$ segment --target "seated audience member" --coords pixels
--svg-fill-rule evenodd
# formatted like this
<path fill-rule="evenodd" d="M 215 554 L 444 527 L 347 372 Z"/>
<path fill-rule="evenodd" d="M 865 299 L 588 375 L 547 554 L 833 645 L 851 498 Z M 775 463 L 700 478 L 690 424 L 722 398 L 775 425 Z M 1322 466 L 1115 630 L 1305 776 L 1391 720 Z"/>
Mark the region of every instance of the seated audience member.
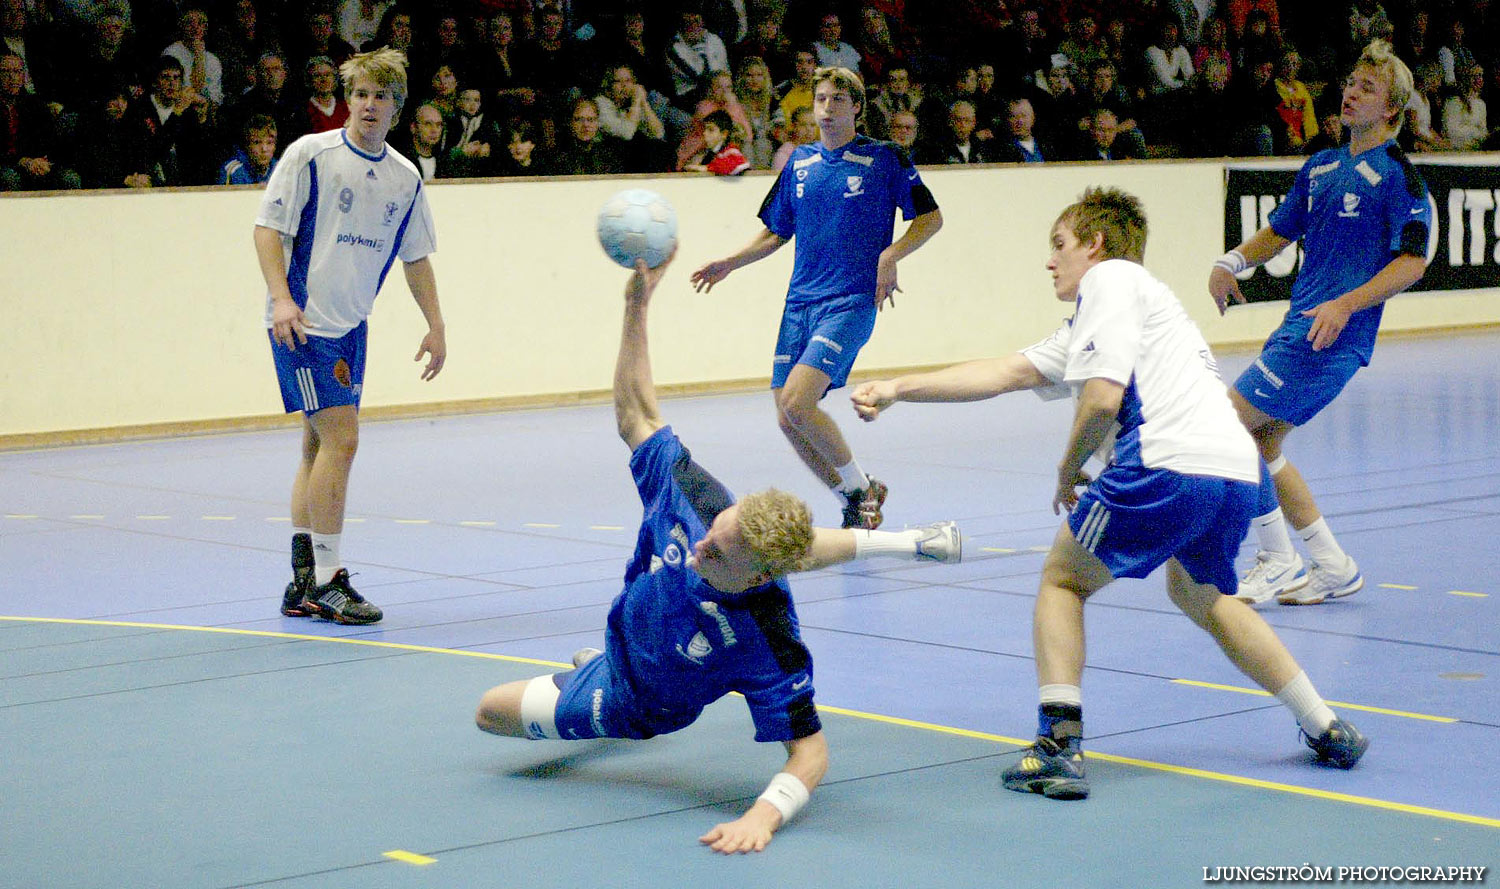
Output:
<path fill-rule="evenodd" d="M 257 7 L 257 0 L 234 0 L 228 15 L 221 17 L 222 26 L 215 29 L 212 41 L 216 48 L 223 70 L 225 105 L 233 104 L 254 85 L 254 67 L 261 54 L 277 45 L 270 28 L 264 26 Z"/>
<path fill-rule="evenodd" d="M 612 146 L 599 138 L 599 113 L 593 99 L 583 98 L 575 102 L 565 128 L 560 128 L 553 172 L 564 175 L 610 175 L 624 172 L 624 163 Z"/>
<path fill-rule="evenodd" d="M 1429 60 L 1418 65 L 1415 70 L 1414 88 L 1405 110 L 1405 123 L 1401 135 L 1403 145 L 1407 150 L 1420 152 L 1448 150 L 1453 146 L 1434 127 L 1434 109 L 1441 115 L 1444 100 L 1442 92 L 1443 86 L 1441 66 L 1435 61 Z"/>
<path fill-rule="evenodd" d="M 1484 72 L 1481 66 L 1474 64 L 1460 71 L 1459 78 L 1460 90 L 1446 100 L 1443 110 L 1443 135 L 1455 150 L 1470 151 L 1479 149 L 1489 134 L 1486 103 L 1482 97 L 1484 85 Z"/>
<path fill-rule="evenodd" d="M 207 50 L 206 44 L 209 22 L 206 10 L 201 6 L 187 5 L 181 13 L 178 25 L 179 39 L 165 48 L 162 53 L 178 60 L 183 65 L 185 85 L 206 98 L 216 107 L 225 103 L 223 64 L 216 54 Z"/>
<path fill-rule="evenodd" d="M 734 50 L 734 69 L 737 73 L 744 60 L 751 57 L 758 57 L 764 61 L 770 73 L 773 84 L 792 78 L 794 71 L 794 46 L 782 29 L 782 14 L 773 8 L 764 8 L 758 15 L 753 26 L 751 35 Z"/>
<path fill-rule="evenodd" d="M 7 51 L 0 58 L 0 190 L 40 190 L 82 187 L 78 172 L 62 165 L 58 150 L 56 130 L 52 114 L 43 98 L 24 92 L 26 65 L 21 57 Z"/>
<path fill-rule="evenodd" d="M 1302 152 L 1306 142 L 1317 134 L 1319 126 L 1311 94 L 1306 86 L 1298 78 L 1301 66 L 1301 56 L 1295 49 L 1288 47 L 1281 54 L 1275 68 L 1274 81 L 1280 100 L 1277 109 L 1278 116 L 1284 125 L 1284 144 L 1288 153 Z"/>
<path fill-rule="evenodd" d="M 1099 107 L 1090 115 L 1085 148 L 1078 155 L 1077 160 L 1107 160 L 1136 159 L 1143 156 L 1136 152 L 1132 143 L 1119 138 L 1122 132 L 1117 118 L 1112 110 L 1106 107 Z"/>
<path fill-rule="evenodd" d="M 508 117 L 529 115 L 536 102 L 536 93 L 529 85 L 526 73 L 520 65 L 522 54 L 516 45 L 513 20 L 509 14 L 499 12 L 488 20 L 485 40 L 470 59 L 468 78 L 464 81 L 464 86 L 477 86 L 484 92 L 486 105 L 495 112 Z"/>
<path fill-rule="evenodd" d="M 88 46 L 81 55 L 59 69 L 57 97 L 68 109 L 82 111 L 101 107 L 108 98 L 105 94 L 119 87 L 138 88 L 142 86 L 136 49 L 125 16 L 115 11 L 102 13 L 92 26 L 92 35 Z"/>
<path fill-rule="evenodd" d="M 277 151 L 277 126 L 274 118 L 265 114 L 255 114 L 246 121 L 242 129 L 242 137 L 232 156 L 220 169 L 219 185 L 248 185 L 266 183 L 275 167 Z"/>
<path fill-rule="evenodd" d="M 340 90 L 337 69 L 332 59 L 320 56 L 312 58 L 307 63 L 305 73 L 308 90 L 308 99 L 303 105 L 298 135 L 330 131 L 342 128 L 348 122 L 349 110 Z"/>
<path fill-rule="evenodd" d="M 800 145 L 811 144 L 819 139 L 819 131 L 811 107 L 798 107 L 786 125 L 782 127 L 783 141 L 773 158 L 771 168 L 773 172 L 779 173 L 786 163 L 793 151 Z"/>
<path fill-rule="evenodd" d="M 1251 61 L 1243 76 L 1235 78 L 1230 87 L 1230 105 L 1237 109 L 1237 140 L 1245 149 L 1244 154 L 1254 156 L 1271 156 L 1284 151 L 1283 137 L 1284 125 L 1277 110 L 1281 100 L 1274 83 L 1274 61 L 1270 56 Z"/>
<path fill-rule="evenodd" d="M 963 100 L 973 103 L 978 87 L 978 73 L 976 65 L 960 64 L 953 70 L 951 79 L 945 87 L 934 87 L 925 92 L 923 104 L 918 112 L 921 129 L 925 137 L 937 138 L 948 129 L 952 103 Z"/>
<path fill-rule="evenodd" d="M 729 71 L 729 61 L 726 47 L 720 37 L 707 30 L 701 12 L 691 9 L 681 12 L 678 28 L 666 52 L 665 63 L 672 80 L 673 92 L 669 99 L 681 110 L 690 111 L 694 94 L 705 77 L 715 72 Z"/>
<path fill-rule="evenodd" d="M 798 49 L 794 55 L 794 72 L 793 79 L 778 85 L 777 90 L 780 97 L 778 106 L 782 120 L 791 121 L 798 109 L 804 107 L 811 110 L 813 103 L 813 82 L 817 68 L 816 57 L 810 49 Z"/>
<path fill-rule="evenodd" d="M 542 116 L 544 139 L 552 122 L 567 112 L 573 101 L 582 95 L 582 87 L 593 80 L 593 76 L 584 74 L 586 70 L 597 70 L 589 64 L 577 40 L 564 31 L 565 16 L 557 7 L 544 6 L 537 13 L 537 33 L 535 39 L 522 44 L 518 51 L 518 65 L 536 96 L 536 113 Z"/>
<path fill-rule="evenodd" d="M 1179 22 L 1170 15 L 1163 17 L 1160 26 L 1159 39 L 1145 50 L 1148 77 L 1147 90 L 1150 94 L 1158 96 L 1183 90 L 1188 86 L 1195 72 L 1192 60 L 1188 50 L 1181 40 Z"/>
<path fill-rule="evenodd" d="M 721 109 L 708 114 L 702 122 L 703 151 L 683 165 L 682 169 L 686 171 L 709 172 L 718 175 L 739 175 L 751 168 L 749 161 L 730 138 L 734 127 L 730 116 Z"/>
<path fill-rule="evenodd" d="M 1057 51 L 1067 58 L 1070 66 L 1076 71 L 1090 71 L 1095 64 L 1108 58 L 1107 48 L 1098 30 L 1097 21 L 1092 14 L 1082 12 L 1070 18 L 1065 25 L 1066 37 L 1057 45 Z"/>
<path fill-rule="evenodd" d="M 374 37 L 360 46 L 360 51 L 366 52 L 385 47 L 396 49 L 407 54 L 409 65 L 412 61 L 412 54 L 414 50 L 414 31 L 411 13 L 406 7 L 398 3 L 387 7 L 381 18 Z"/>
<path fill-rule="evenodd" d="M 148 134 L 149 166 L 157 185 L 172 186 L 207 184 L 213 181 L 218 165 L 206 159 L 210 156 L 209 104 L 206 98 L 183 86 L 183 70 L 180 62 L 169 56 L 162 56 L 157 60 L 149 94 L 136 101 L 126 114 Z"/>
<path fill-rule="evenodd" d="M 902 66 L 895 66 L 888 69 L 884 86 L 874 93 L 865 115 L 868 132 L 874 138 L 889 138 L 890 122 L 896 113 L 904 111 L 916 114 L 922 101 L 920 90 L 911 83 L 909 69 Z"/>
<path fill-rule="evenodd" d="M 1474 53 L 1466 44 L 1466 26 L 1462 17 L 1455 16 L 1448 25 L 1447 38 L 1437 52 L 1437 58 L 1442 68 L 1445 85 L 1462 92 L 1464 86 L 1461 77 L 1465 69 L 1477 63 Z"/>
<path fill-rule="evenodd" d="M 861 75 L 860 64 L 860 53 L 850 44 L 842 40 L 842 23 L 840 17 L 835 12 L 827 12 L 820 19 L 818 39 L 813 45 L 819 67 L 842 67 Z"/>
<path fill-rule="evenodd" d="M 775 149 L 771 135 L 777 108 L 776 99 L 768 68 L 760 58 L 752 56 L 744 59 L 735 75 L 734 90 L 740 102 L 751 129 L 750 139 L 741 147 L 755 169 L 768 169 Z"/>
<path fill-rule="evenodd" d="M 513 118 L 507 125 L 504 138 L 505 152 L 500 156 L 497 175 L 504 176 L 539 176 L 552 174 L 551 166 L 545 159 L 545 153 L 538 150 L 534 125 L 521 118 Z"/>
<path fill-rule="evenodd" d="M 394 140 L 397 150 L 417 167 L 424 182 L 437 178 L 448 178 L 448 161 L 443 143 L 446 137 L 445 121 L 440 111 L 433 104 L 424 102 L 413 112 L 405 133 L 402 138 Z"/>
<path fill-rule="evenodd" d="M 1223 18 L 1211 15 L 1203 24 L 1201 40 L 1192 52 L 1192 62 L 1195 73 L 1201 71 L 1210 58 L 1220 59 L 1228 69 L 1232 71 L 1233 56 L 1229 48 L 1228 35 L 1228 26 Z"/>
<path fill-rule="evenodd" d="M 702 132 L 702 121 L 713 111 L 724 111 L 731 119 L 734 125 L 730 140 L 737 144 L 742 144 L 749 139 L 753 131 L 747 116 L 734 91 L 732 76 L 727 72 L 718 72 L 711 75 L 706 83 L 705 95 L 696 105 L 691 127 L 678 148 L 676 159 L 676 169 L 682 169 L 687 160 L 702 151 L 704 144 Z"/>
<path fill-rule="evenodd" d="M 336 69 L 354 53 L 353 47 L 337 36 L 332 12 L 324 6 L 312 5 L 307 7 L 301 21 L 301 30 L 288 41 L 289 67 L 293 70 L 305 70 L 309 60 L 318 57 L 327 58 Z"/>
<path fill-rule="evenodd" d="M 1007 103 L 1003 135 L 997 136 L 992 145 L 992 160 L 998 162 L 1037 163 L 1060 160 L 1054 148 L 1038 139 L 1034 132 L 1036 113 L 1031 103 L 1026 97 L 1014 97 Z"/>
<path fill-rule="evenodd" d="M 1245 129 L 1245 118 L 1241 109 L 1234 104 L 1230 86 L 1230 70 L 1228 61 L 1216 56 L 1207 58 L 1195 77 L 1184 105 L 1186 125 L 1178 129 L 1177 136 L 1185 155 L 1191 157 L 1214 157 L 1259 155 L 1256 145 L 1263 143 L 1268 151 L 1271 137 L 1270 131 L 1257 128 L 1256 139 L 1247 141 L 1239 136 Z"/>
<path fill-rule="evenodd" d="M 1088 115 L 1080 93 L 1073 81 L 1073 73 L 1060 56 L 1054 65 L 1046 70 L 1042 86 L 1028 95 L 1039 118 L 1036 129 L 1043 139 L 1065 153 L 1070 153 L 1082 137 L 1077 121 Z"/>
<path fill-rule="evenodd" d="M 129 88 L 122 83 L 113 88 L 103 91 L 107 96 L 97 108 L 86 110 L 80 123 L 78 135 L 77 164 L 83 186 L 87 188 L 150 188 L 154 183 L 148 136 L 142 123 L 126 116 L 130 105 Z"/>
<path fill-rule="evenodd" d="M 860 71 L 865 82 L 878 82 L 888 80 L 890 70 L 896 67 L 906 67 L 909 63 L 908 52 L 896 42 L 884 13 L 870 4 L 860 10 L 861 22 L 858 40 L 860 59 Z"/>
<path fill-rule="evenodd" d="M 337 7 L 336 32 L 341 39 L 353 46 L 358 47 L 372 41 L 379 32 L 380 26 L 385 22 L 385 13 L 395 6 L 395 0 L 340 0 Z"/>
<path fill-rule="evenodd" d="M 890 121 L 888 139 L 906 153 L 909 158 L 915 158 L 915 147 L 919 137 L 917 116 L 913 111 L 903 110 L 894 113 Z"/>
<path fill-rule="evenodd" d="M 950 105 L 947 123 L 943 137 L 928 143 L 925 151 L 918 153 L 922 163 L 933 164 L 959 164 L 984 163 L 990 160 L 984 144 L 974 137 L 977 121 L 974 102 L 961 98 Z"/>
<path fill-rule="evenodd" d="M 1107 108 L 1112 112 L 1116 122 L 1114 128 L 1119 138 L 1129 144 L 1117 146 L 1110 150 L 1118 157 L 1124 156 L 1138 158 L 1145 157 L 1145 141 L 1137 122 L 1134 103 L 1117 82 L 1115 66 L 1105 59 L 1094 63 L 1090 69 L 1087 87 L 1083 92 L 1082 99 L 1088 107 L 1087 117 L 1079 121 L 1080 130 L 1092 130 L 1095 125 L 1096 109 Z M 1084 142 L 1089 153 L 1098 149 L 1098 138 L 1087 132 Z"/>
<path fill-rule="evenodd" d="M 447 131 L 444 142 L 447 147 L 448 163 L 445 173 L 450 178 L 478 178 L 496 175 L 498 156 L 503 146 L 499 129 L 484 109 L 482 91 L 477 88 L 467 88 L 459 91 L 457 113 L 447 121 Z"/>
<path fill-rule="evenodd" d="M 651 106 L 645 86 L 637 82 L 633 69 L 628 64 L 617 64 L 606 72 L 601 92 L 594 97 L 600 120 L 600 132 L 605 140 L 612 141 L 631 172 L 655 172 L 667 169 L 666 128 Z"/>

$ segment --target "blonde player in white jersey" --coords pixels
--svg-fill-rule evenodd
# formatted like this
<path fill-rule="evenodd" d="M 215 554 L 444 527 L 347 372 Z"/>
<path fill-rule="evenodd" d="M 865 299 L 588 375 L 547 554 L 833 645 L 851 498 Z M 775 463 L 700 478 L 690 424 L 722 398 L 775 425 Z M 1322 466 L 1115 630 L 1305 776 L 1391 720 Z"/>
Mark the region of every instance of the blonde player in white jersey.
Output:
<path fill-rule="evenodd" d="M 358 441 L 358 408 L 362 392 L 368 315 L 385 276 L 396 259 L 402 260 L 405 279 L 429 327 L 414 358 L 428 357 L 421 379 L 430 380 L 441 371 L 446 357 L 445 330 L 429 255 L 436 249 L 432 220 L 417 169 L 385 143 L 406 97 L 406 59 L 401 52 L 387 48 L 353 56 L 340 69 L 350 113 L 345 128 L 303 137 L 289 146 L 268 183 L 256 221 L 254 243 L 267 290 L 265 320 L 286 410 L 304 413 L 303 442 L 291 497 L 293 580 L 285 590 L 281 613 L 288 616 L 317 616 L 340 623 L 367 624 L 380 620 L 383 612 L 354 590 L 339 555 L 347 484 Z"/>
<path fill-rule="evenodd" d="M 895 402 L 974 401 L 1021 389 L 1036 389 L 1045 396 L 1072 393 L 1077 400 L 1072 430 L 1058 470 L 1053 508 L 1069 510 L 1045 563 L 1034 615 L 1034 642 L 1040 695 L 1038 739 L 1003 776 L 1006 788 L 1064 799 L 1087 797 L 1081 748 L 1085 601 L 1116 577 L 1142 578 L 1166 563 L 1168 595 L 1195 623 L 1210 633 L 1237 667 L 1291 708 L 1319 762 L 1350 769 L 1369 744 L 1351 724 L 1336 717 L 1265 621 L 1235 595 L 1234 558 L 1257 504 L 1262 469 L 1254 443 L 1237 418 L 1206 342 L 1171 291 L 1142 267 L 1147 224 L 1139 199 L 1116 189 L 1091 189 L 1059 215 L 1051 233 L 1049 262 L 1057 299 L 1076 304 L 1074 317 L 1043 342 L 1006 357 L 969 362 L 934 372 L 860 385 L 851 396 L 859 416 L 870 421 Z M 1107 467 L 1092 481 L 1082 470 L 1091 453 L 1110 451 Z"/>

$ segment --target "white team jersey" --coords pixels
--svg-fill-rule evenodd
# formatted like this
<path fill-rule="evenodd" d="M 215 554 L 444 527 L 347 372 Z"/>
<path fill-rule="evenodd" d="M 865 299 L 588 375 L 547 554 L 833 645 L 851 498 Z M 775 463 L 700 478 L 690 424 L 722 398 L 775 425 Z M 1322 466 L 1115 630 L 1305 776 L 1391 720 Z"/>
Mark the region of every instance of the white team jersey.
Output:
<path fill-rule="evenodd" d="M 1082 278 L 1074 317 L 1045 340 L 1022 351 L 1044 376 L 1077 392 L 1088 379 L 1104 378 L 1126 386 L 1112 460 L 1116 465 L 1133 465 L 1256 483 L 1260 480 L 1258 450 L 1234 410 L 1207 342 L 1169 288 L 1136 263 L 1110 259 L 1089 269 Z"/>
<path fill-rule="evenodd" d="M 436 250 L 432 220 L 417 168 L 387 145 L 379 156 L 368 155 L 349 142 L 344 129 L 303 136 L 288 147 L 269 180 L 255 224 L 282 232 L 289 288 L 304 314 L 308 335 L 338 338 L 359 325 L 369 315 L 379 288 L 396 257 L 407 263 L 419 260 Z M 271 327 L 271 297 L 267 294 L 265 324 Z"/>

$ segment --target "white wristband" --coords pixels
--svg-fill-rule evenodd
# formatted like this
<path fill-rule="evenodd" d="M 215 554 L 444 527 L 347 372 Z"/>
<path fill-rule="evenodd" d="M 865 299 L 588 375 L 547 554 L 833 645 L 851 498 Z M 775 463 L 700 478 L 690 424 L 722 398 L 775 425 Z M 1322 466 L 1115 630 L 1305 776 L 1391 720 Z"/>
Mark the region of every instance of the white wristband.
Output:
<path fill-rule="evenodd" d="M 1244 255 L 1237 250 L 1231 250 L 1219 258 L 1214 264 L 1215 268 L 1221 268 L 1233 275 L 1237 275 L 1249 266 Z"/>
<path fill-rule="evenodd" d="M 783 825 L 790 821 L 810 800 L 810 792 L 804 783 L 797 777 L 787 772 L 779 772 L 772 778 L 767 787 L 758 799 L 765 801 L 779 811 Z"/>

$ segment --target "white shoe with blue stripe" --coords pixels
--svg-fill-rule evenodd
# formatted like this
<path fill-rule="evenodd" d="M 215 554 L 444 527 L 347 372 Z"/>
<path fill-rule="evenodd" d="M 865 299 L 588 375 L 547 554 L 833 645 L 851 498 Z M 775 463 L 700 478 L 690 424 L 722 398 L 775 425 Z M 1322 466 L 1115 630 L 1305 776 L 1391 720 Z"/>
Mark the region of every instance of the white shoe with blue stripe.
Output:
<path fill-rule="evenodd" d="M 1256 563 L 1246 575 L 1240 579 L 1234 598 L 1254 606 L 1303 588 L 1309 581 L 1309 575 L 1300 556 L 1292 554 L 1290 562 L 1278 555 L 1260 551 L 1256 557 Z"/>

